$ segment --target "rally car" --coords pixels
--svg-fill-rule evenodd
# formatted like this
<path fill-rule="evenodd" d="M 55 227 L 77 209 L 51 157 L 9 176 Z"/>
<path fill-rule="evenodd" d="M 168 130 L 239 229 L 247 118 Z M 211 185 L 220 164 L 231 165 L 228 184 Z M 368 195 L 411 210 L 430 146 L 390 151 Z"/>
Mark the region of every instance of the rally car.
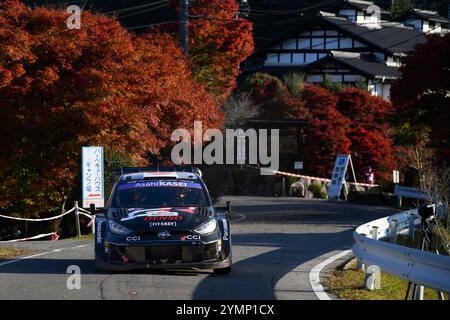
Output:
<path fill-rule="evenodd" d="M 230 205 L 221 209 L 213 207 L 209 194 L 198 169 L 170 171 L 159 168 L 121 168 L 119 177 L 112 190 L 110 198 L 104 210 L 100 211 L 91 206 L 91 211 L 96 214 L 95 225 L 95 263 L 98 270 L 123 270 L 156 268 L 161 269 L 213 269 L 215 273 L 225 274 L 230 272 L 232 262 L 230 230 L 228 216 Z"/>

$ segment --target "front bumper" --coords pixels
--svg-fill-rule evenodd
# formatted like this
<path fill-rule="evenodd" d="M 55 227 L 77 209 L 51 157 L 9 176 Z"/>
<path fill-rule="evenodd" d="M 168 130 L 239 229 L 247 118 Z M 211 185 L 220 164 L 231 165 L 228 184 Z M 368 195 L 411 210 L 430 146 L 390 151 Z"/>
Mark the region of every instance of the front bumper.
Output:
<path fill-rule="evenodd" d="M 154 269 L 188 269 L 193 268 L 200 269 L 223 268 L 231 265 L 231 259 L 220 260 L 221 246 L 220 241 L 215 241 L 208 243 L 199 242 L 187 244 L 183 242 L 174 241 L 170 243 L 149 243 L 137 245 L 119 244 L 115 244 L 109 243 L 105 251 L 104 259 L 96 258 L 96 264 L 99 269 L 110 270 Z"/>

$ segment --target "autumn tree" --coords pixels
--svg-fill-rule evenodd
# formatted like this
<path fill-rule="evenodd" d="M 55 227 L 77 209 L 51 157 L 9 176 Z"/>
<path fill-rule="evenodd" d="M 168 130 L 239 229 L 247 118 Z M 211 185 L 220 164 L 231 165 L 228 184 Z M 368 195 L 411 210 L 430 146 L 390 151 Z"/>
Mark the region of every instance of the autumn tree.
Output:
<path fill-rule="evenodd" d="M 178 127 L 192 128 L 193 120 L 202 120 L 206 126 L 216 127 L 221 126 L 223 117 L 213 96 L 207 93 L 204 86 L 193 80 L 189 65 L 176 42 L 170 37 L 156 34 L 139 37 L 129 33 L 115 20 L 83 11 L 81 30 L 70 30 L 65 26 L 68 15 L 65 11 L 42 8 L 32 9 L 14 0 L 8 0 L 0 4 L 0 116 L 2 123 L 0 130 L 0 210 L 13 214 L 35 215 L 61 206 L 73 191 L 76 178 L 80 170 L 80 151 L 82 145 L 101 145 L 135 165 L 147 164 L 149 154 L 156 154 L 170 142 L 169 134 Z"/>
<path fill-rule="evenodd" d="M 406 145 L 413 145 L 423 140 L 423 134 L 429 135 L 429 147 L 439 149 L 439 158 L 448 164 L 450 160 L 450 130 L 448 125 L 450 120 L 450 33 L 442 37 L 438 35 L 429 36 L 428 41 L 417 46 L 415 50 L 403 59 L 403 65 L 400 69 L 403 77 L 392 85 L 391 98 L 396 111 L 393 121 L 399 130 L 399 141 Z"/>
<path fill-rule="evenodd" d="M 257 104 L 261 106 L 260 118 L 265 119 L 269 119 L 278 118 L 278 119 L 290 117 L 291 113 L 299 109 L 295 106 L 295 102 L 292 99 L 288 89 L 284 83 L 277 77 L 264 73 L 256 73 L 246 79 L 239 90 L 250 93 L 252 98 Z M 298 100 L 297 102 L 301 104 Z"/>
<path fill-rule="evenodd" d="M 207 85 L 208 89 L 215 93 L 220 102 L 224 102 L 236 86 L 236 79 L 239 74 L 239 66 L 253 51 L 254 46 L 252 28 L 252 24 L 244 18 L 238 16 L 239 5 L 236 0 L 197 0 L 189 6 L 190 21 L 189 22 L 189 46 L 190 58 L 192 62 L 193 74 L 197 80 Z"/>
<path fill-rule="evenodd" d="M 392 114 L 392 106 L 390 102 L 382 98 L 371 95 L 367 90 L 363 90 L 356 88 L 347 88 L 336 94 L 338 99 L 337 107 L 340 112 L 350 120 L 349 126 L 347 128 L 347 134 L 352 142 L 350 150 L 351 150 L 352 158 L 358 176 L 361 177 L 365 166 L 371 166 L 375 171 L 377 175 L 377 179 L 384 181 L 388 180 L 396 164 L 395 153 L 392 137 L 392 131 L 389 124 L 389 118 Z"/>
<path fill-rule="evenodd" d="M 301 96 L 305 102 L 305 107 L 308 111 L 310 124 L 306 129 L 305 160 L 311 173 L 321 177 L 325 177 L 330 176 L 333 169 L 334 163 L 337 155 L 349 153 L 349 149 L 351 142 L 347 135 L 346 129 L 350 125 L 350 121 L 337 110 L 337 97 L 327 90 L 310 84 L 306 84 Z"/>
<path fill-rule="evenodd" d="M 365 166 L 371 165 L 376 171 L 379 182 L 389 180 L 391 171 L 397 162 L 398 147 L 393 143 L 389 121 L 392 112 L 392 107 L 390 103 L 382 98 L 373 96 L 366 90 L 351 87 L 345 88 L 335 93 L 326 88 L 305 83 L 301 75 L 288 74 L 281 80 L 275 76 L 263 73 L 257 73 L 248 77 L 240 89 L 247 92 L 251 92 L 254 100 L 261 105 L 260 119 L 306 119 L 310 123 L 304 128 L 306 136 L 304 150 L 305 173 L 323 177 L 330 176 L 337 154 L 352 154 L 359 179 Z M 297 134 L 291 130 L 290 135 Z"/>
<path fill-rule="evenodd" d="M 309 84 L 305 84 L 300 77 L 291 75 L 282 80 L 274 76 L 262 73 L 258 73 L 251 76 L 246 80 L 241 89 L 250 91 L 256 102 L 261 104 L 261 118 L 268 119 L 307 119 L 309 123 L 305 129 L 306 139 L 304 149 L 305 172 L 324 177 L 331 175 L 336 155 L 349 152 L 350 141 L 346 135 L 346 129 L 349 124 L 347 119 L 339 113 L 336 107 L 337 99 L 332 93 L 325 89 Z M 292 135 L 296 134 L 293 130 Z"/>

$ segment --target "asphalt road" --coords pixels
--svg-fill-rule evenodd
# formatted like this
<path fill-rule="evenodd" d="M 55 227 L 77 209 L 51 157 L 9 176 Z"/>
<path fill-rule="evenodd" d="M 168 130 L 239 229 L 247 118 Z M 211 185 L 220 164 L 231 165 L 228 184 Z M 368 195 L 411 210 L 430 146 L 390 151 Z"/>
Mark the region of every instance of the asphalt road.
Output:
<path fill-rule="evenodd" d="M 354 205 L 337 202 L 291 198 L 241 197 L 225 197 L 233 202 L 233 210 L 237 213 L 231 217 L 231 225 L 233 245 L 233 271 L 228 275 L 214 275 L 210 270 L 198 271 L 142 271 L 123 273 L 96 273 L 93 263 L 93 241 L 81 240 L 39 241 L 13 244 L 8 246 L 26 247 L 33 251 L 25 259 L 17 261 L 0 261 L 0 299 L 201 299 L 316 299 L 308 280 L 308 273 L 316 265 L 328 257 L 342 250 L 350 249 L 352 244 L 352 233 L 355 227 L 361 224 L 392 213 L 393 209 L 378 207 Z M 68 290 L 66 282 L 69 276 L 66 272 L 69 265 L 78 265 L 81 270 L 81 289 Z"/>

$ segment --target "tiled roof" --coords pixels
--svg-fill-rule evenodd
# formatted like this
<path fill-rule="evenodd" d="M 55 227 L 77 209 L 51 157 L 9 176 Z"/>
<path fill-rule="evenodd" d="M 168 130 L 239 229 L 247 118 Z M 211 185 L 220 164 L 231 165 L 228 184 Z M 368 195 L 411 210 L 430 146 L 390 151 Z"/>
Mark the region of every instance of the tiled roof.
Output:
<path fill-rule="evenodd" d="M 405 27 L 402 23 L 382 21 L 379 22 L 380 28 L 378 29 L 370 29 L 365 26 L 350 22 L 345 18 L 332 15 L 326 13 L 322 13 L 321 19 L 327 23 L 349 34 L 357 40 L 368 43 L 390 53 L 405 53 L 413 49 L 418 44 L 426 42 L 426 37 L 420 32 L 408 27 Z"/>
<path fill-rule="evenodd" d="M 343 0 L 341 5 L 340 6 L 346 5 L 353 8 L 363 11 L 367 11 L 367 10 L 371 5 L 375 5 L 373 1 L 353 0 Z M 381 9 L 381 13 L 388 13 L 388 11 Z"/>
<path fill-rule="evenodd" d="M 396 79 L 401 77 L 401 73 L 397 68 L 389 66 L 383 63 L 375 62 L 371 61 L 367 61 L 360 58 L 359 54 L 353 53 L 333 51 L 330 55 L 319 60 L 306 66 L 307 70 L 321 65 L 325 63 L 333 62 L 337 62 L 361 73 L 370 78 L 379 78 Z"/>
<path fill-rule="evenodd" d="M 444 17 L 439 15 L 438 12 L 434 11 L 411 8 L 408 13 L 415 15 L 426 20 L 429 20 L 437 22 L 446 23 L 450 23 L 450 20 Z"/>

